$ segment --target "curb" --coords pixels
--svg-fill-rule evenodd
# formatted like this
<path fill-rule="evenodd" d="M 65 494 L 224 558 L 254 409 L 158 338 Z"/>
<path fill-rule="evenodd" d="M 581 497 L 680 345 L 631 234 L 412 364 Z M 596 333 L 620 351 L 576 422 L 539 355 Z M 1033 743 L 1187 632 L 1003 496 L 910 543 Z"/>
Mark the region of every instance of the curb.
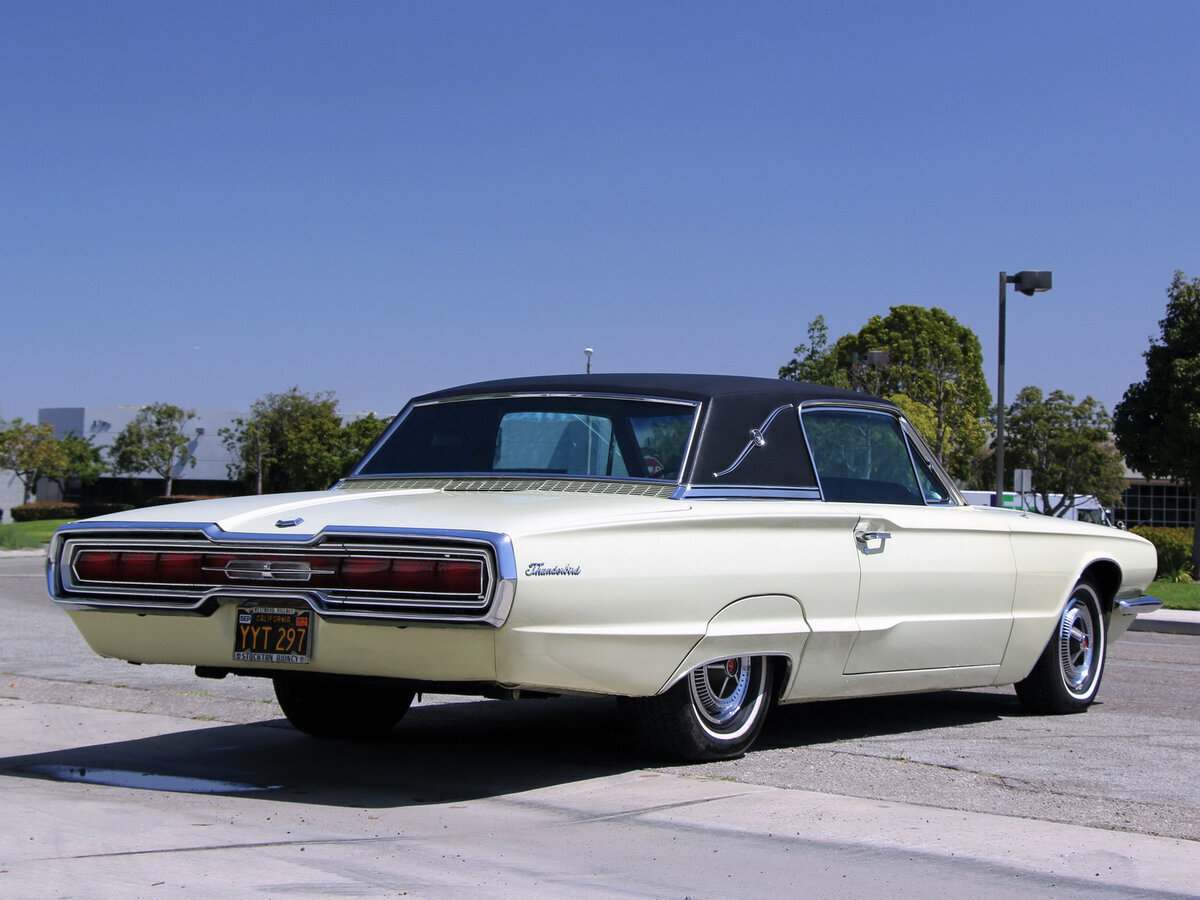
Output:
<path fill-rule="evenodd" d="M 1200 614 L 1192 613 L 1195 619 L 1170 614 L 1183 611 L 1166 611 L 1167 615 L 1160 618 L 1153 618 L 1159 614 L 1152 614 L 1138 615 L 1128 630 L 1133 631 L 1186 635 L 1200 635 Z"/>

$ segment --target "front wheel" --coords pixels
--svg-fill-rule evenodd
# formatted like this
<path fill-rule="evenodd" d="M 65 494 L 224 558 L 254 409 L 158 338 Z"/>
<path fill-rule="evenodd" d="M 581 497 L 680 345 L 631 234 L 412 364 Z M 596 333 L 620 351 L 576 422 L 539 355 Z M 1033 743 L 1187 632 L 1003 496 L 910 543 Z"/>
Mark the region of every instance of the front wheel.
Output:
<path fill-rule="evenodd" d="M 1088 580 L 1080 580 L 1075 587 L 1054 632 L 1041 657 L 1028 677 L 1016 685 L 1017 694 L 1023 705 L 1036 712 L 1051 713 L 1070 713 L 1083 711 L 1092 703 L 1100 685 L 1106 657 L 1106 637 L 1103 611 L 1097 589 Z"/>
<path fill-rule="evenodd" d="M 409 708 L 414 697 L 414 690 L 383 682 L 349 676 L 302 674 L 298 675 L 280 675 L 273 678 L 276 698 L 288 721 L 299 730 L 315 737 L 365 740 L 383 737 L 392 730 Z"/>
<path fill-rule="evenodd" d="M 768 658 L 760 656 L 743 656 L 722 659 L 697 667 L 663 694 L 654 697 L 622 699 L 622 704 L 645 741 L 661 754 L 687 761 L 710 761 L 741 757 L 750 747 L 762 729 L 770 704 L 772 674 Z"/>

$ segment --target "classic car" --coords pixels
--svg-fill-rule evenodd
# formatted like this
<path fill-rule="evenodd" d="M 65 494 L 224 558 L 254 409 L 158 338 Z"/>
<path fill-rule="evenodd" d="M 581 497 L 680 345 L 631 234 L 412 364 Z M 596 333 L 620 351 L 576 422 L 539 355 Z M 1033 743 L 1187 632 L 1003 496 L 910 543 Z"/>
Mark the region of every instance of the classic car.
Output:
<path fill-rule="evenodd" d="M 1161 605 L 1143 593 L 1157 570 L 1153 545 L 1120 529 L 968 504 L 898 407 L 868 395 L 775 379 L 694 375 L 581 375 L 500 380 L 467 385 L 414 398 L 350 474 L 327 491 L 198 501 L 97 517 L 58 530 L 48 555 L 48 589 L 97 653 L 131 662 L 191 665 L 201 677 L 268 676 L 285 716 L 299 729 L 318 737 L 375 737 L 391 732 L 419 691 L 510 698 L 566 694 L 614 696 L 652 749 L 678 760 L 737 758 L 753 744 L 773 703 L 1014 684 L 1025 706 L 1048 714 L 1082 711 L 1097 697 L 1109 642 L 1124 632 L 1136 614 Z"/>

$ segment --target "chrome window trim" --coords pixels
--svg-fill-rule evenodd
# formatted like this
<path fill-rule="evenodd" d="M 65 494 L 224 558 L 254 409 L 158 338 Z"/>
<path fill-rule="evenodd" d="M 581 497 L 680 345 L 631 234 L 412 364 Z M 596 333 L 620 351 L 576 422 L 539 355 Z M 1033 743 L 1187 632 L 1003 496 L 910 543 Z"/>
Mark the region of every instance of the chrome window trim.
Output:
<path fill-rule="evenodd" d="M 874 412 L 897 418 L 903 416 L 898 408 L 888 403 L 869 400 L 821 399 L 811 399 L 802 402 L 798 408 L 799 413 L 820 408 L 843 408 Z"/>
<path fill-rule="evenodd" d="M 501 627 L 507 619 L 515 596 L 517 569 L 511 539 L 504 534 L 483 531 L 342 526 L 325 528 L 314 534 L 269 535 L 225 532 L 213 523 L 91 522 L 65 525 L 56 532 L 46 560 L 47 587 L 53 600 L 66 609 L 97 609 L 207 615 L 219 604 L 248 599 L 300 600 L 324 618 L 419 622 L 429 624 L 475 624 Z M 145 588 L 123 585 L 108 588 L 74 584 L 64 551 L 72 548 L 157 546 L 168 552 L 174 549 L 202 549 L 207 552 L 324 553 L 354 550 L 383 555 L 405 550 L 404 539 L 419 543 L 409 551 L 437 552 L 437 544 L 445 544 L 445 551 L 483 558 L 490 589 L 483 597 L 477 611 L 429 612 L 440 605 L 470 607 L 427 594 L 409 596 L 383 592 L 264 587 L 255 585 L 214 585 L 195 590 L 150 585 Z M 367 598 L 371 595 L 394 597 L 391 607 L 383 603 L 371 604 Z M 189 602 L 168 602 L 164 596 L 176 596 Z M 349 543 L 337 544 L 338 537 L 354 538 Z M 360 598 L 359 607 L 384 607 L 363 609 L 348 605 Z M 381 538 L 379 545 L 363 539 Z"/>
<path fill-rule="evenodd" d="M 684 473 L 692 459 L 697 431 L 705 410 L 705 403 L 700 401 L 650 395 L 606 392 L 568 391 L 517 391 L 458 395 L 439 398 L 419 403 L 409 403 L 395 417 L 377 441 L 347 475 L 333 487 L 338 487 L 346 480 L 358 477 L 369 478 L 403 478 L 411 476 L 403 474 L 358 475 L 362 468 L 387 441 L 415 408 L 483 400 L 545 398 L 615 400 L 659 403 L 693 408 L 694 413 L 690 430 L 683 455 L 684 464 L 677 479 L 636 479 L 632 477 L 623 480 L 652 481 L 661 484 L 680 484 Z M 464 473 L 440 473 L 445 477 L 460 476 Z M 425 477 L 439 477 L 439 473 L 419 473 Z M 496 477 L 496 473 L 483 473 L 490 477 Z"/>
<path fill-rule="evenodd" d="M 759 486 L 753 485 L 729 485 L 689 484 L 682 485 L 671 495 L 671 499 L 684 500 L 709 500 L 732 499 L 770 500 L 822 500 L 818 487 Z"/>

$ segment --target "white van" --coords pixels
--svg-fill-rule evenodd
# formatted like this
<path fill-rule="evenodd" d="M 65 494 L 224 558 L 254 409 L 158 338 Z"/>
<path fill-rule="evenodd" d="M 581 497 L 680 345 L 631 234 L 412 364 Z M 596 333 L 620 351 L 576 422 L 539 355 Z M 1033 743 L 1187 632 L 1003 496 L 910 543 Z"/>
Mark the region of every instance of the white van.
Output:
<path fill-rule="evenodd" d="M 1070 520 L 1076 520 L 1117 527 L 1110 508 L 1104 507 L 1094 495 L 1076 495 L 1071 504 L 1058 513 L 1058 517 Z M 1005 492 L 1003 507 L 1041 513 L 1042 509 L 1042 495 L 1030 492 Z M 971 505 L 994 506 L 995 493 L 991 491 L 962 491 L 964 496 Z M 1057 505 L 1064 495 L 1058 494 L 1050 494 L 1051 505 Z"/>

